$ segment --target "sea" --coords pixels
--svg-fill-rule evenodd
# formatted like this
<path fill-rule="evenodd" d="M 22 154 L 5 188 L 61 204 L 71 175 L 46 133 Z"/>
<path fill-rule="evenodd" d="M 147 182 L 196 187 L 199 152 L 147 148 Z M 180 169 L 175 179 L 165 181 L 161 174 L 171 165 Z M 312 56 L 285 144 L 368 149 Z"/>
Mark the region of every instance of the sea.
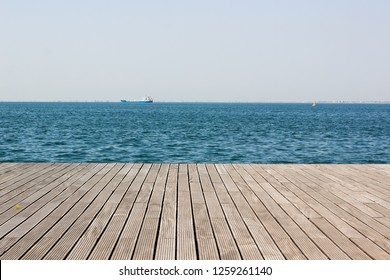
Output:
<path fill-rule="evenodd" d="M 390 104 L 322 104 L 296 103 L 292 104 L 276 103 L 158 103 L 146 104 L 111 102 L 68 103 L 64 102 L 0 102 L 0 162 L 106 162 L 181 163 L 303 163 L 311 164 L 322 163 L 390 163 Z"/>

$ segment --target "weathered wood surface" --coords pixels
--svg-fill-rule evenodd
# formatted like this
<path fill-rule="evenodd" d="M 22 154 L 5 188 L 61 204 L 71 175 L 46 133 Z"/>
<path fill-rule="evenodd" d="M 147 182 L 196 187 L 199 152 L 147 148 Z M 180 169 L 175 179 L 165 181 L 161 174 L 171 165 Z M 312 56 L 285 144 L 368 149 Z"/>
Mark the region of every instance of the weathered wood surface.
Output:
<path fill-rule="evenodd" d="M 390 259 L 390 165 L 291 165 L 221 164 L 171 164 L 89 163 L 0 163 L 0 259 L 182 259 L 228 259 Z"/>

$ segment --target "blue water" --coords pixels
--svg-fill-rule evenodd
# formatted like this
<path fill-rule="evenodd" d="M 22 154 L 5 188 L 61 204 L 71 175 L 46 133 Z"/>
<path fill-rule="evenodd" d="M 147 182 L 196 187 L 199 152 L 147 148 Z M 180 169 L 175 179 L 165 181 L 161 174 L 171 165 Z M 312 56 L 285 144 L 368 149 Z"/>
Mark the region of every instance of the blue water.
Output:
<path fill-rule="evenodd" d="M 119 103 L 0 103 L 0 162 L 146 162 L 171 163 L 175 162 L 198 163 L 390 163 L 390 104 L 318 104 L 315 108 L 308 104 L 291 104 L 175 103 L 126 104 Z"/>

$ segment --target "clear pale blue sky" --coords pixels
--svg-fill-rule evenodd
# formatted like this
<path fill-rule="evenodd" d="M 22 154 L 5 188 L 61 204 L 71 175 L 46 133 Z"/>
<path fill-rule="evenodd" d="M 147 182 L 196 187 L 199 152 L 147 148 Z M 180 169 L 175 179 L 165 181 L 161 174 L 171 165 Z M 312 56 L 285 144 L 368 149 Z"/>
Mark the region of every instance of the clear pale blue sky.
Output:
<path fill-rule="evenodd" d="M 390 101 L 390 0 L 351 1 L 339 0 L 271 1 L 251 0 L 229 1 L 225 0 L 169 1 L 98 1 L 94 0 L 62 1 L 0 0 L 0 101 L 99 101 L 141 98 L 147 94 L 159 101 L 222 101 L 263 102 L 329 100 L 371 100 Z"/>

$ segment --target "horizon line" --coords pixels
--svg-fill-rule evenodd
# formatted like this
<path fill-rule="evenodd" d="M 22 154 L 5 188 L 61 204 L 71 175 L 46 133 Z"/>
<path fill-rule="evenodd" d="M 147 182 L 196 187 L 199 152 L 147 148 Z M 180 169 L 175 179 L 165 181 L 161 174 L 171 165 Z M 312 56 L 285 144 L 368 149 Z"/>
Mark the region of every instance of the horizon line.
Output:
<path fill-rule="evenodd" d="M 390 100 L 388 101 L 379 101 L 375 100 L 367 101 L 347 101 L 349 100 L 319 101 L 315 100 L 311 101 L 306 100 L 304 101 L 155 101 L 152 103 L 300 103 L 307 104 L 305 103 L 338 104 L 389 104 Z M 11 101 L 13 100 L 6 101 L 0 100 L 0 103 L 121 103 L 121 101 L 103 100 L 96 100 L 90 101 L 92 100 L 81 101 L 73 100 L 65 101 L 61 100 L 53 101 L 30 101 L 26 100 L 22 101 Z"/>

